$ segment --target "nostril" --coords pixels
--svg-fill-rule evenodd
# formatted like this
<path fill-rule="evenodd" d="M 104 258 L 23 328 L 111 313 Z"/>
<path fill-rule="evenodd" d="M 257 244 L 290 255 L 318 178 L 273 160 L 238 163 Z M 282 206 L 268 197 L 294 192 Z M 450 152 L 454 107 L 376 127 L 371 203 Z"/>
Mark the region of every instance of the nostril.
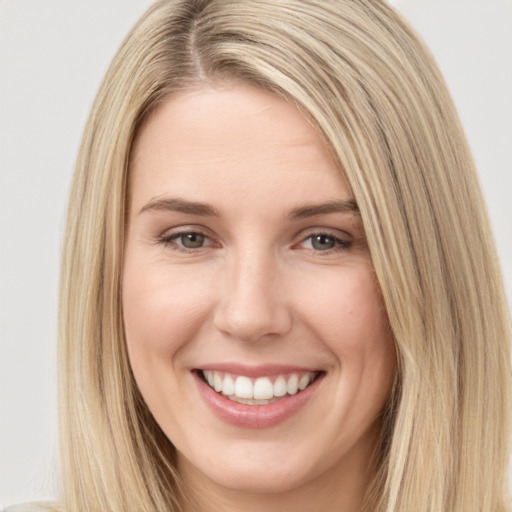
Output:
<path fill-rule="evenodd" d="M 236 303 L 232 302 L 221 306 L 215 315 L 214 322 L 215 327 L 220 331 L 242 341 L 253 342 L 273 338 L 284 335 L 291 329 L 292 321 L 291 315 L 286 306 L 273 303 L 264 303 L 254 301 L 250 304 Z"/>
<path fill-rule="evenodd" d="M 219 295 L 218 307 L 215 312 L 214 325 L 220 331 L 242 341 L 257 341 L 269 336 L 281 335 L 287 332 L 291 326 L 291 318 L 284 295 L 286 284 L 282 282 L 282 276 L 277 273 L 277 266 L 270 252 L 255 248 L 252 239 L 250 247 L 238 247 L 234 259 L 233 265 L 226 269 L 226 277 L 218 291 Z"/>

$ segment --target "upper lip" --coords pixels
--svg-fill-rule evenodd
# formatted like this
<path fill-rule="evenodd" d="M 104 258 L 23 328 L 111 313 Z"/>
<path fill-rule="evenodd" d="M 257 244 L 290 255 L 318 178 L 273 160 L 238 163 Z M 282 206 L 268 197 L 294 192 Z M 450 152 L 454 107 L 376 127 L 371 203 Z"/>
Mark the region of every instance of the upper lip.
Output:
<path fill-rule="evenodd" d="M 236 363 L 210 363 L 196 367 L 195 370 L 201 371 L 205 370 L 222 372 L 237 375 L 241 375 L 254 378 L 269 376 L 274 376 L 293 373 L 312 372 L 319 372 L 321 369 L 301 366 L 274 364 L 256 365 L 251 365 Z"/>

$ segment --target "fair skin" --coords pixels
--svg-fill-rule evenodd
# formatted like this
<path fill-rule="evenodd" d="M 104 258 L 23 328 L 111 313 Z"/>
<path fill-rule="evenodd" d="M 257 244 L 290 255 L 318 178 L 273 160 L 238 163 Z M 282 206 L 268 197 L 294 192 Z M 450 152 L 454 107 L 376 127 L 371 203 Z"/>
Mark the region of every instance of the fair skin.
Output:
<path fill-rule="evenodd" d="M 128 349 L 134 375 L 149 409 L 177 450 L 177 464 L 194 505 L 184 510 L 219 511 L 357 511 L 372 475 L 371 460 L 379 430 L 379 417 L 389 396 L 395 370 L 395 353 L 358 212 L 342 173 L 317 130 L 292 105 L 274 95 L 248 86 L 228 84 L 203 87 L 170 96 L 142 126 L 135 144 L 131 168 L 130 205 L 123 278 L 123 306 Z"/>

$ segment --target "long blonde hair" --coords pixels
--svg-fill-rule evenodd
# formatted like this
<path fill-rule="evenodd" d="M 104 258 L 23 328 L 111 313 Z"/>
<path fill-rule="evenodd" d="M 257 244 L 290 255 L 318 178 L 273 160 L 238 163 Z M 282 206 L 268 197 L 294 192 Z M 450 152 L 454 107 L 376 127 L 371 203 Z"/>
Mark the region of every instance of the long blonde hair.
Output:
<path fill-rule="evenodd" d="M 60 327 L 60 378 L 62 505 L 63 511 L 146 512 L 178 510 L 181 495 L 179 475 L 175 471 L 173 446 L 156 424 L 140 396 L 132 376 L 125 347 L 120 297 L 126 208 L 126 193 L 132 143 L 144 118 L 171 93 L 207 82 L 238 80 L 269 90 L 292 102 L 321 129 L 348 180 L 360 210 L 376 274 L 397 347 L 398 373 L 383 428 L 379 471 L 367 497 L 368 510 L 387 512 L 504 512 L 505 475 L 508 458 L 510 393 L 510 325 L 496 254 L 472 159 L 453 105 L 442 78 L 427 49 L 400 16 L 382 0 L 161 0 L 149 9 L 127 37 L 114 60 L 99 91 L 83 137 L 71 193 L 62 269 Z"/>

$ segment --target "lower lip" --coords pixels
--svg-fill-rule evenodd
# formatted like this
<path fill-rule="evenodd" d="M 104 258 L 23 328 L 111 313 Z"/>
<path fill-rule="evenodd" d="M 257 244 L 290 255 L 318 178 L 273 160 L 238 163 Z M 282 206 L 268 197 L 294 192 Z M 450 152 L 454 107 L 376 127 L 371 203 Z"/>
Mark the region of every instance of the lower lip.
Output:
<path fill-rule="evenodd" d="M 323 378 L 323 374 L 319 375 L 312 384 L 302 391 L 294 395 L 287 396 L 273 403 L 266 405 L 253 405 L 241 404 L 231 400 L 216 392 L 208 385 L 204 382 L 199 374 L 194 372 L 202 397 L 216 416 L 225 422 L 235 426 L 245 428 L 260 429 L 274 427 L 285 421 L 296 414 L 306 403 L 315 392 Z"/>

